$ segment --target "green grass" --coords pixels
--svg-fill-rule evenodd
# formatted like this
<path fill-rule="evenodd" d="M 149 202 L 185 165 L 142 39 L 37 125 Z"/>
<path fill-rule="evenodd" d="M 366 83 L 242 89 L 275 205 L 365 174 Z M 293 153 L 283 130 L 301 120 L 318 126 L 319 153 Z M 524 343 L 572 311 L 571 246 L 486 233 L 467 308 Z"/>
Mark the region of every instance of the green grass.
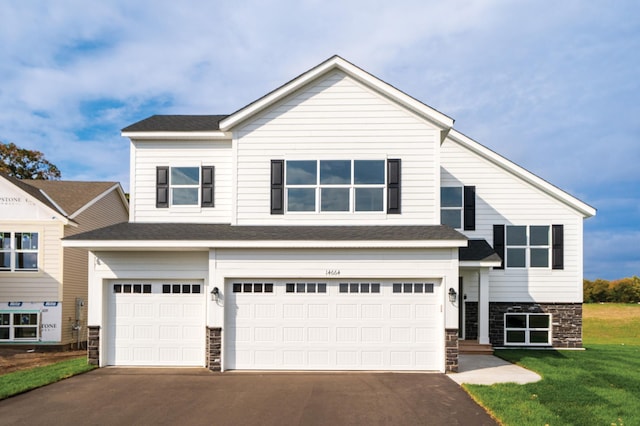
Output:
<path fill-rule="evenodd" d="M 97 367 L 92 365 L 88 365 L 86 357 L 71 359 L 54 364 L 6 374 L 0 376 L 0 399 L 2 399 L 15 395 L 79 374 L 92 370 Z"/>
<path fill-rule="evenodd" d="M 498 384 L 490 386 L 464 385 L 465 389 L 481 404 L 487 408 L 502 424 L 523 426 L 532 425 L 640 425 L 640 322 L 640 305 L 584 305 L 584 340 L 587 351 L 561 351 L 505 350 L 496 351 L 496 355 L 537 372 L 544 378 L 540 382 L 525 385 L 507 384 Z"/>

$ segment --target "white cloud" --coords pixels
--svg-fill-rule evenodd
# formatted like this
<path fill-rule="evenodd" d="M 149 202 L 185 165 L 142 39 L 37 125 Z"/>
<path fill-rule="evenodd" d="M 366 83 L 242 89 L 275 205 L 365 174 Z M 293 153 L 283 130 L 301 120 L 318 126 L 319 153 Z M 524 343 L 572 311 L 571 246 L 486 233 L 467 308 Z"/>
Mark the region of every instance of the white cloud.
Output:
<path fill-rule="evenodd" d="M 61 167 L 65 178 L 128 180 L 128 142 L 119 136 L 119 129 L 153 113 L 229 113 L 259 97 L 336 53 L 420 100 L 455 118 L 458 129 L 544 178 L 592 202 L 600 197 L 592 187 L 639 181 L 635 164 L 640 155 L 638 58 L 640 39 L 637 22 L 640 6 L 633 1 L 568 1 L 558 2 L 486 0 L 424 1 L 342 1 L 334 0 L 270 1 L 101 1 L 60 0 L 0 3 L 0 106 L 0 139 L 39 150 Z"/>

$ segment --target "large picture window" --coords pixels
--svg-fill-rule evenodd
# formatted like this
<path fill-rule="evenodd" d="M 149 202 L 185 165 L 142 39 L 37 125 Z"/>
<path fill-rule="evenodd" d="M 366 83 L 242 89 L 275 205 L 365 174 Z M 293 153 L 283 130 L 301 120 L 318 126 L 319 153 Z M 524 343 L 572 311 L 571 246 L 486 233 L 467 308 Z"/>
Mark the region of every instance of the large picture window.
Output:
<path fill-rule="evenodd" d="M 385 160 L 300 160 L 286 162 L 285 173 L 286 195 L 286 211 L 291 212 L 383 212 L 385 208 Z"/>
<path fill-rule="evenodd" d="M 504 318 L 505 324 L 505 345 L 518 345 L 543 346 L 551 344 L 551 314 L 529 313 L 506 313 Z"/>
<path fill-rule="evenodd" d="M 38 257 L 39 237 L 37 232 L 4 232 L 0 231 L 0 271 L 38 271 Z"/>
<path fill-rule="evenodd" d="M 548 268 L 550 263 L 550 226 L 546 225 L 542 226 L 506 226 L 506 266 L 509 268 Z"/>

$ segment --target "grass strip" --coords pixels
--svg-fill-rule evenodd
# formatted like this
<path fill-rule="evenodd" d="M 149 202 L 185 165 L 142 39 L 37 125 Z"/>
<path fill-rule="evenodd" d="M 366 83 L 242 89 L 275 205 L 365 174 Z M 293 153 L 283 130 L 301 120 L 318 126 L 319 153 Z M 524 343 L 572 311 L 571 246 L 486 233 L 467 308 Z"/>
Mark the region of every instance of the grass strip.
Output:
<path fill-rule="evenodd" d="M 0 376 L 0 400 L 43 386 L 56 382 L 69 377 L 89 371 L 97 367 L 93 365 L 88 365 L 86 357 L 72 359 L 49 365 L 5 374 Z"/>
<path fill-rule="evenodd" d="M 540 374 L 544 380 L 526 385 L 498 384 L 490 386 L 468 385 L 463 386 L 474 398 L 487 408 L 505 425 L 516 425 L 520 426 L 539 425 L 640 425 L 640 345 L 589 345 L 586 351 L 548 351 L 504 350 L 496 351 L 496 355 Z"/>

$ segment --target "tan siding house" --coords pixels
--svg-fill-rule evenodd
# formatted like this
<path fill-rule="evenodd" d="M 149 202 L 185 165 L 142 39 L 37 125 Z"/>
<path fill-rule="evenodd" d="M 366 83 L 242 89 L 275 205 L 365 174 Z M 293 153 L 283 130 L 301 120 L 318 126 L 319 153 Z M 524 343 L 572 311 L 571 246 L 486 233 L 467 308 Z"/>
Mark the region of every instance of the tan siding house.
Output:
<path fill-rule="evenodd" d="M 87 250 L 62 247 L 61 238 L 127 221 L 128 217 L 128 205 L 120 184 L 112 182 L 32 181 L 20 180 L 4 175 L 0 175 L 0 265 L 0 344 L 46 345 L 64 347 L 79 347 L 86 341 L 87 329 Z"/>

